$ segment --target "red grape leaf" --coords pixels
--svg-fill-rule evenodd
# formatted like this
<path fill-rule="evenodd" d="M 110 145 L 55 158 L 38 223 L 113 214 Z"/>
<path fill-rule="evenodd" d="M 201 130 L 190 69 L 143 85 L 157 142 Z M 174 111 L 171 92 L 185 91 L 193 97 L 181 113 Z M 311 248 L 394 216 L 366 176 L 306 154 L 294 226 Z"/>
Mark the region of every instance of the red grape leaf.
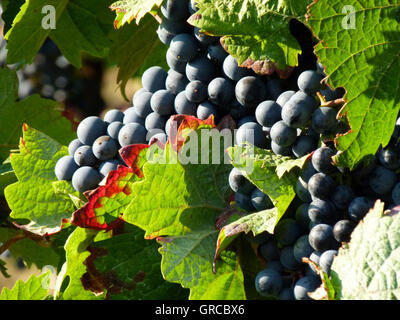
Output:
<path fill-rule="evenodd" d="M 102 230 L 110 230 L 119 226 L 122 222 L 122 215 L 124 210 L 132 200 L 131 189 L 133 183 L 143 178 L 142 167 L 146 160 L 146 154 L 148 145 L 140 144 L 123 147 L 120 151 L 120 155 L 128 166 L 119 165 L 117 169 L 110 172 L 106 178 L 105 184 L 92 191 L 87 195 L 88 201 L 83 207 L 74 212 L 71 222 L 80 227 Z"/>

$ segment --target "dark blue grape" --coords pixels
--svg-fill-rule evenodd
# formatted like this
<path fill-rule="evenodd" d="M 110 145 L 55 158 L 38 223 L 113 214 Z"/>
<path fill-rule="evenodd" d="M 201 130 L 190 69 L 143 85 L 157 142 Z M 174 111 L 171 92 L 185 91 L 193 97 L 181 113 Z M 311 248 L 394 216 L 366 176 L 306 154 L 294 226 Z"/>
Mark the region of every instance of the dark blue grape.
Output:
<path fill-rule="evenodd" d="M 172 39 L 170 44 L 170 48 L 169 48 L 171 52 L 177 60 L 185 61 L 187 62 L 193 60 L 197 56 L 198 52 L 198 42 L 195 37 L 187 33 L 181 33 L 183 34 L 178 34 Z"/>
<path fill-rule="evenodd" d="M 276 101 L 276 103 L 280 105 L 282 108 L 285 105 L 296 92 L 292 90 L 288 90 L 290 91 L 286 91 L 280 94 Z"/>
<path fill-rule="evenodd" d="M 112 109 L 108 111 L 107 111 L 104 116 L 104 121 L 110 123 L 115 121 L 119 121 L 122 122 L 124 117 L 124 113 L 120 110 L 116 109 Z"/>
<path fill-rule="evenodd" d="M 330 201 L 320 200 L 322 199 L 315 198 L 310 204 L 308 208 L 308 215 L 311 221 L 316 224 L 320 224 L 322 223 L 332 225 L 337 222 L 340 218 L 336 210 L 336 209 Z"/>
<path fill-rule="evenodd" d="M 303 263 L 302 259 L 303 257 L 307 257 L 307 259 L 314 250 L 311 246 L 309 242 L 308 235 L 303 235 L 297 239 L 293 247 L 293 254 L 295 258 L 297 261 Z"/>
<path fill-rule="evenodd" d="M 149 68 L 143 73 L 142 78 L 142 86 L 148 91 L 152 93 L 153 93 L 159 90 L 165 89 L 165 82 L 168 75 L 167 71 L 166 71 L 162 68 L 158 66 L 154 66 Z"/>
<path fill-rule="evenodd" d="M 126 109 L 124 113 L 123 125 L 124 124 L 133 123 L 137 123 L 143 126 L 144 126 L 145 122 L 145 119 L 139 116 L 137 112 L 135 107 L 131 107 L 127 109 Z"/>
<path fill-rule="evenodd" d="M 166 86 L 167 90 L 171 92 L 172 94 L 176 95 L 181 92 L 185 90 L 186 87 L 189 82 L 185 74 L 182 74 L 173 70 L 174 69 L 170 69 L 166 80 Z"/>
<path fill-rule="evenodd" d="M 314 197 L 321 199 L 328 199 L 333 191 L 335 187 L 335 183 L 333 179 L 328 175 L 323 173 L 315 173 L 309 180 L 307 186 L 308 186 L 308 190 L 313 198 Z"/>
<path fill-rule="evenodd" d="M 150 102 L 153 95 L 152 93 L 146 91 L 142 91 L 134 95 L 133 104 L 135 111 L 141 118 L 145 118 L 148 114 L 152 112 L 152 110 Z"/>
<path fill-rule="evenodd" d="M 296 92 L 282 108 L 281 115 L 284 122 L 289 126 L 293 128 L 302 128 L 306 126 L 309 122 L 316 107 L 316 100 L 312 97 L 302 92 Z"/>
<path fill-rule="evenodd" d="M 198 80 L 204 83 L 208 83 L 217 76 L 216 68 L 215 64 L 211 61 L 204 57 L 198 57 L 187 63 L 186 68 L 186 75 L 190 82 L 191 81 Z"/>
<path fill-rule="evenodd" d="M 102 178 L 106 177 L 110 171 L 112 171 L 117 170 L 118 166 L 118 165 L 122 165 L 124 164 L 120 161 L 116 159 L 110 159 L 112 160 L 103 161 L 99 167 L 99 173 L 101 174 Z"/>
<path fill-rule="evenodd" d="M 235 97 L 234 90 L 234 85 L 231 80 L 221 77 L 217 77 L 212 80 L 208 85 L 208 96 L 210 101 L 217 105 L 221 105 L 221 106 L 229 104 Z"/>
<path fill-rule="evenodd" d="M 354 222 L 350 220 L 345 219 L 339 221 L 334 225 L 333 230 L 334 238 L 339 242 L 349 242 L 350 240 L 351 234 L 356 226 Z"/>
<path fill-rule="evenodd" d="M 168 35 L 169 36 L 165 38 L 169 38 L 172 36 L 171 41 L 173 37 L 174 36 L 183 33 L 190 33 L 193 29 L 190 25 L 186 23 L 182 23 L 182 21 L 173 21 L 169 19 L 165 18 L 166 19 L 162 19 L 162 23 L 160 24 L 158 33 L 160 37 L 161 32 Z M 169 43 L 165 43 L 170 46 L 170 41 Z"/>
<path fill-rule="evenodd" d="M 373 206 L 373 202 L 369 199 L 366 197 L 361 196 L 363 197 L 357 197 L 353 199 L 349 205 L 348 212 L 349 216 L 353 221 L 357 222 L 361 220 Z"/>
<path fill-rule="evenodd" d="M 94 156 L 93 151 L 91 146 L 83 145 L 77 149 L 74 155 L 74 159 L 77 165 L 80 166 L 93 166 L 97 164 L 97 158 Z"/>
<path fill-rule="evenodd" d="M 281 274 L 284 270 L 284 268 L 282 264 L 281 264 L 279 260 L 276 260 L 272 261 L 268 261 L 267 260 L 266 269 L 272 269 L 276 271 Z"/>
<path fill-rule="evenodd" d="M 313 251 L 310 255 L 309 258 L 311 261 L 318 265 L 319 265 L 319 260 L 322 253 L 322 252 L 317 251 Z M 309 264 L 308 267 L 312 272 L 313 276 L 318 276 L 319 279 L 318 271 L 313 265 Z"/>
<path fill-rule="evenodd" d="M 168 117 L 162 116 L 156 112 L 152 112 L 146 117 L 145 122 L 145 127 L 147 130 L 156 129 L 164 129 Z"/>
<path fill-rule="evenodd" d="M 237 60 L 232 56 L 231 55 L 227 55 L 223 63 L 223 71 L 226 76 L 230 79 L 234 81 L 238 81 L 242 78 L 244 77 L 253 75 L 253 74 L 252 70 L 244 67 L 239 67 Z"/>
<path fill-rule="evenodd" d="M 297 133 L 296 129 L 290 127 L 282 120 L 277 122 L 271 127 L 270 136 L 272 140 L 273 141 L 277 144 L 283 147 L 287 147 L 293 144 L 295 141 L 297 137 Z"/>
<path fill-rule="evenodd" d="M 114 121 L 109 124 L 107 128 L 107 134 L 112 138 L 116 140 L 118 140 L 118 135 L 120 130 L 124 125 L 123 123 L 118 121 Z"/>
<path fill-rule="evenodd" d="M 169 91 L 165 89 L 161 90 L 159 90 L 155 92 L 152 96 L 150 101 L 151 109 L 155 112 L 162 116 L 166 116 L 170 115 L 174 113 L 174 104 L 175 96 Z"/>
<path fill-rule="evenodd" d="M 320 91 L 321 95 L 325 98 L 325 101 L 333 101 L 337 99 L 340 99 L 344 96 L 345 92 L 343 88 L 341 87 L 337 88 L 334 90 L 328 87 L 326 87 L 326 88 Z"/>
<path fill-rule="evenodd" d="M 298 158 L 300 158 L 310 153 L 316 149 L 317 149 L 318 145 L 318 139 L 317 141 L 314 137 L 308 136 L 300 136 L 296 138 L 296 140 L 292 146 L 292 151 L 294 155 Z"/>
<path fill-rule="evenodd" d="M 330 107 L 320 107 L 315 110 L 312 115 L 312 128 L 318 133 L 324 134 L 325 133 L 334 132 L 337 128 L 338 124 L 336 119 L 337 111 L 334 109 Z"/>
<path fill-rule="evenodd" d="M 165 18 L 166 18 L 173 21 L 181 21 L 185 20 L 189 17 L 188 2 L 187 0 L 168 0 L 164 1 L 161 7 L 161 12 Z"/>
<path fill-rule="evenodd" d="M 277 100 L 279 96 L 280 96 L 282 92 L 281 83 L 280 79 L 271 79 L 267 81 L 266 80 L 266 85 L 267 95 L 269 98 L 273 100 Z"/>
<path fill-rule="evenodd" d="M 207 99 L 208 94 L 207 89 L 207 85 L 198 80 L 196 80 L 188 83 L 185 89 L 185 90 L 186 97 L 190 102 L 199 103 Z"/>
<path fill-rule="evenodd" d="M 253 184 L 241 173 L 239 169 L 235 168 L 233 168 L 230 173 L 228 178 L 229 184 L 231 188 L 234 192 L 238 192 L 247 195 L 251 195 L 252 191 L 253 192 L 254 188 Z"/>
<path fill-rule="evenodd" d="M 295 300 L 294 295 L 294 291 L 293 293 L 294 288 L 290 287 L 286 288 L 283 288 L 279 294 L 279 300 Z"/>
<path fill-rule="evenodd" d="M 197 103 L 192 102 L 188 100 L 185 91 L 181 91 L 175 98 L 174 103 L 174 108 L 177 114 L 182 114 L 196 116 L 197 114 L 197 107 L 198 107 Z"/>
<path fill-rule="evenodd" d="M 297 208 L 296 212 L 295 219 L 298 223 L 298 224 L 302 226 L 302 228 L 307 230 L 310 222 L 310 219 L 308 215 L 309 204 L 307 203 L 303 203 Z"/>
<path fill-rule="evenodd" d="M 57 161 L 55 168 L 55 174 L 58 180 L 65 180 L 69 181 L 71 180 L 74 173 L 78 168 L 78 166 L 74 160 L 73 156 L 68 155 L 61 158 Z"/>
<path fill-rule="evenodd" d="M 315 94 L 322 89 L 323 89 L 323 85 L 321 83 L 322 78 L 320 74 L 317 72 L 313 70 L 308 70 L 304 71 L 299 75 L 297 83 L 300 90 L 310 95 L 314 95 Z"/>
<path fill-rule="evenodd" d="M 261 102 L 257 107 L 255 113 L 256 118 L 258 123 L 263 126 L 267 127 L 271 127 L 277 122 L 281 120 L 281 110 L 282 110 L 279 104 L 278 105 L 275 101 L 269 100 L 268 100 Z"/>
<path fill-rule="evenodd" d="M 100 136 L 104 135 L 106 133 L 107 125 L 103 120 L 98 117 L 94 116 L 90 116 L 81 121 L 77 129 L 77 134 L 78 138 L 83 144 L 88 145 L 92 145 L 95 140 Z"/>
<path fill-rule="evenodd" d="M 247 122 L 239 127 L 239 128 L 236 132 L 236 142 L 238 145 L 242 145 L 243 143 L 248 142 L 251 144 L 260 148 L 267 148 L 268 144 L 267 138 L 266 137 L 261 126 L 258 124 L 254 122 Z"/>
<path fill-rule="evenodd" d="M 327 174 L 331 173 L 335 171 L 335 167 L 332 162 L 332 158 L 335 154 L 335 153 L 331 148 L 327 147 L 321 147 L 314 151 L 314 152 L 311 159 L 313 167 L 319 172 Z"/>
<path fill-rule="evenodd" d="M 273 239 L 270 240 L 260 245 L 259 250 L 260 255 L 264 258 L 267 262 L 272 261 L 279 258 L 279 253 L 277 245 L 275 240 Z"/>
<path fill-rule="evenodd" d="M 186 66 L 187 62 L 176 58 L 176 56 L 172 53 L 170 49 L 168 49 L 166 55 L 166 59 L 167 63 L 170 68 L 171 69 L 182 74 L 185 74 L 186 70 Z"/>
<path fill-rule="evenodd" d="M 400 183 L 397 183 L 393 188 L 391 193 L 392 199 L 395 205 L 396 205 L 400 204 Z"/>
<path fill-rule="evenodd" d="M 72 184 L 75 190 L 81 193 L 91 190 L 95 189 L 98 185 L 102 179 L 102 178 L 99 172 L 93 168 L 88 166 L 83 166 L 76 170 L 72 177 Z"/>
<path fill-rule="evenodd" d="M 292 150 L 291 146 L 288 146 L 284 147 L 277 144 L 273 141 L 271 141 L 271 149 L 276 155 L 287 156 L 292 156 Z"/>
<path fill-rule="evenodd" d="M 250 196 L 237 192 L 235 194 L 235 201 L 236 203 L 240 208 L 250 212 L 254 211 L 254 208 L 251 202 Z"/>
<path fill-rule="evenodd" d="M 304 264 L 298 261 L 297 261 L 294 255 L 294 253 L 293 246 L 286 246 L 281 249 L 280 256 L 280 261 L 284 268 L 293 271 L 300 270 L 303 265 Z"/>
<path fill-rule="evenodd" d="M 244 106 L 251 108 L 256 108 L 257 105 L 266 98 L 266 89 L 264 84 L 259 78 L 252 76 L 247 76 L 242 78 L 236 83 L 235 90 L 235 95 L 238 102 Z"/>
<path fill-rule="evenodd" d="M 312 300 L 312 298 L 307 294 L 314 292 L 321 284 L 321 280 L 315 277 L 311 276 L 305 276 L 301 278 L 295 283 L 294 290 L 294 296 L 295 300 Z"/>
<path fill-rule="evenodd" d="M 337 254 L 338 253 L 337 250 L 328 250 L 324 252 L 323 252 L 320 257 L 319 264 L 322 270 L 323 270 L 329 277 L 331 268 L 334 258 Z"/>
<path fill-rule="evenodd" d="M 308 186 L 306 182 L 300 177 L 299 177 L 296 182 L 295 189 L 296 194 L 303 202 L 307 202 L 307 203 L 312 201 L 311 196 L 311 195 L 308 190 Z"/>
<path fill-rule="evenodd" d="M 314 167 L 312 163 L 312 161 L 307 161 L 302 170 L 300 174 L 301 179 L 307 183 L 308 183 L 309 179 L 316 173 L 318 172 Z"/>
<path fill-rule="evenodd" d="M 203 45 L 209 45 L 214 44 L 217 40 L 218 42 L 218 37 L 210 36 L 200 31 L 202 29 L 195 27 L 194 30 L 194 34 L 196 39 Z"/>
<path fill-rule="evenodd" d="M 118 146 L 115 140 L 110 137 L 111 136 L 106 135 L 98 138 L 94 142 L 92 147 L 93 153 L 97 159 L 104 161 L 109 160 L 113 158 L 117 155 L 118 151 Z"/>
<path fill-rule="evenodd" d="M 280 245 L 285 246 L 290 246 L 294 244 L 297 239 L 301 236 L 302 230 L 298 223 L 293 219 L 289 218 L 287 218 L 279 221 L 275 228 L 274 233 L 277 240 Z"/>
<path fill-rule="evenodd" d="M 75 152 L 80 146 L 84 145 L 79 139 L 75 139 L 73 140 L 69 143 L 68 150 L 70 155 L 73 156 L 74 156 Z"/>
<path fill-rule="evenodd" d="M 145 143 L 146 141 L 146 130 L 142 125 L 135 123 L 128 123 L 121 129 L 118 136 L 118 140 L 120 144 L 122 147 L 133 144 L 138 144 Z"/>
<path fill-rule="evenodd" d="M 212 103 L 207 101 L 205 101 L 198 105 L 196 115 L 197 113 L 197 118 L 204 120 L 208 119 L 211 115 L 214 115 L 214 119 L 218 119 L 219 117 L 218 111 L 216 106 Z"/>
<path fill-rule="evenodd" d="M 255 188 L 251 195 L 251 201 L 254 208 L 258 211 L 260 211 L 268 209 L 275 207 L 274 206 L 271 200 L 267 195 L 257 188 Z"/>
<path fill-rule="evenodd" d="M 316 224 L 310 231 L 309 236 L 309 240 L 310 244 L 314 249 L 314 250 L 322 252 L 331 249 L 337 249 L 339 243 L 335 239 L 333 233 L 333 229 L 331 225 L 325 224 Z"/>
<path fill-rule="evenodd" d="M 172 39 L 176 34 L 168 30 L 168 29 L 172 29 L 168 26 L 166 28 L 166 23 L 159 25 L 156 32 L 160 41 L 164 44 L 169 46 Z"/>
<path fill-rule="evenodd" d="M 272 269 L 264 269 L 257 274 L 255 281 L 255 286 L 258 293 L 263 296 L 271 298 L 273 297 L 277 297 L 282 287 L 282 277 L 279 273 Z"/>
<path fill-rule="evenodd" d="M 220 43 L 216 43 L 208 46 L 207 50 L 208 52 L 207 57 L 212 61 L 220 65 L 222 65 L 223 64 L 225 59 L 228 55 L 228 54 L 223 47 L 222 47 Z"/>
<path fill-rule="evenodd" d="M 397 177 L 395 172 L 382 166 L 377 166 L 372 172 L 369 179 L 369 184 L 372 190 L 378 194 L 382 195 L 391 192 L 391 191 L 395 184 L 397 180 Z"/>
<path fill-rule="evenodd" d="M 400 159 L 398 154 L 395 150 L 387 149 L 382 149 L 379 153 L 379 162 L 385 167 L 389 169 L 394 170 L 398 169 L 400 166 Z"/>
<path fill-rule="evenodd" d="M 346 185 L 340 185 L 335 188 L 335 189 L 332 195 L 331 194 L 331 199 L 337 208 L 342 209 L 347 209 L 350 203 L 354 198 L 355 196 L 353 191 L 352 188 Z"/>

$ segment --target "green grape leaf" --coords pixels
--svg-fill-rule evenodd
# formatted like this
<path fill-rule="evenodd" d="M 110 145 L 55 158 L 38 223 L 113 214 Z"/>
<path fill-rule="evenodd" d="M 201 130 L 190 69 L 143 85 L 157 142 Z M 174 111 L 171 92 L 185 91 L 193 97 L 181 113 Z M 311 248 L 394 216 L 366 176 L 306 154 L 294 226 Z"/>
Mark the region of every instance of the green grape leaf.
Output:
<path fill-rule="evenodd" d="M 54 296 L 55 299 L 70 300 L 100 300 L 105 298 L 105 292 L 93 292 L 86 289 L 82 278 L 87 272 L 87 267 L 84 263 L 91 254 L 87 249 L 90 244 L 95 241 L 96 236 L 98 236 L 99 231 L 85 228 L 81 228 L 77 227 L 70 235 L 65 244 L 66 261 L 61 272 L 59 274 L 57 280 L 57 284 Z M 68 281 L 68 284 L 64 290 L 61 290 L 63 282 Z"/>
<path fill-rule="evenodd" d="M 307 160 L 309 156 L 305 156 L 299 159 L 295 160 L 289 158 L 276 155 L 271 151 L 258 148 L 248 144 L 242 147 L 238 146 L 232 147 L 227 150 L 234 166 L 240 170 L 250 181 L 262 191 L 269 196 L 275 207 L 277 215 L 267 219 L 266 221 L 274 220 L 264 231 L 273 232 L 273 228 L 287 209 L 295 196 L 294 186 L 297 179 L 297 175 L 294 169 L 302 167 Z M 268 216 L 272 211 L 266 210 Z M 261 227 L 255 235 L 262 231 Z"/>
<path fill-rule="evenodd" d="M 46 245 L 41 245 L 37 242 L 28 237 L 24 237 L 17 241 L 12 244 L 8 249 L 14 258 L 21 257 L 29 269 L 33 263 L 37 268 L 41 269 L 47 265 L 50 265 L 56 267 L 58 266 L 62 258 L 58 252 L 51 246 L 51 242 L 43 239 L 43 241 Z M 0 242 L 4 243 L 10 240 L 18 234 L 18 231 L 8 228 L 0 228 Z"/>
<path fill-rule="evenodd" d="M 314 34 L 320 41 L 315 50 L 320 62 L 324 65 L 328 83 L 333 87 L 343 87 L 347 90 L 344 98 L 346 103 L 339 113 L 339 117 L 346 117 L 351 129 L 347 134 L 337 136 L 335 143 L 340 152 L 334 159 L 339 166 L 354 168 L 363 158 L 376 152 L 380 145 L 386 146 L 392 134 L 400 107 L 400 75 L 398 71 L 400 67 L 400 26 L 398 18 L 398 9 L 400 4 L 399 0 L 371 1 L 342 0 L 336 1 L 321 0 L 315 2 L 309 9 L 308 22 Z"/>
<path fill-rule="evenodd" d="M 109 28 L 112 30 L 112 13 L 107 16 L 107 6 L 112 2 L 109 0 L 89 0 L 85 1 L 73 0 L 27 0 L 14 20 L 11 29 L 7 32 L 6 37 L 8 41 L 8 49 L 7 62 L 10 64 L 22 62 L 27 63 L 31 63 L 47 37 L 50 37 L 58 46 L 67 59 L 76 67 L 81 67 L 81 53 L 85 52 L 97 57 L 105 57 L 111 44 L 107 36 L 106 25 L 107 20 L 110 24 Z M 46 22 L 50 21 L 46 16 L 49 12 L 42 13 L 42 8 L 48 6 L 53 6 L 55 15 L 55 29 L 47 27 Z M 42 25 L 43 21 L 45 26 Z"/>
<path fill-rule="evenodd" d="M 17 280 L 17 281 L 12 289 L 4 288 L 3 289 L 0 295 L 0 300 L 44 300 L 49 294 L 50 275 L 50 271 L 49 271 L 39 276 L 33 275 L 25 282 L 21 280 Z"/>
<path fill-rule="evenodd" d="M 17 102 L 18 83 L 18 79 L 15 71 L 0 68 L 0 117 L 2 121 L 0 128 L 0 160 L 4 160 L 8 158 L 10 153 L 10 149 L 16 149 L 18 146 L 18 140 L 20 136 L 20 129 L 23 123 L 27 123 L 36 128 L 51 136 L 57 141 L 63 144 L 67 144 L 76 137 L 71 122 L 62 116 L 63 108 L 61 105 L 54 101 L 42 98 L 36 94 Z"/>
<path fill-rule="evenodd" d="M 400 218 L 397 206 L 390 212 L 388 211 L 384 212 L 384 203 L 378 200 L 373 208 L 356 227 L 351 236 L 350 242 L 342 246 L 338 252 L 338 256 L 334 258 L 331 268 L 330 277 L 331 284 L 335 291 L 335 299 L 348 300 L 388 300 L 393 299 L 398 300 L 400 296 Z"/>
<path fill-rule="evenodd" d="M 86 286 L 90 291 L 91 287 L 96 291 L 105 290 L 109 299 L 127 300 L 125 299 L 156 300 L 185 299 L 188 294 L 187 290 L 183 290 L 180 286 L 168 282 L 163 279 L 160 269 L 161 257 L 157 250 L 159 247 L 155 241 L 149 241 L 144 239 L 144 232 L 134 226 L 134 230 L 127 233 L 114 236 L 111 238 L 93 243 L 88 249 L 92 253 L 85 262 L 88 271 L 81 277 L 86 281 Z"/>
<path fill-rule="evenodd" d="M 293 159 L 276 155 L 271 151 L 258 148 L 248 144 L 243 147 L 236 146 L 228 149 L 227 151 L 235 167 L 239 169 L 246 177 L 262 191 L 269 196 L 275 207 L 274 208 L 246 215 L 222 227 L 219 233 L 215 258 L 219 257 L 222 251 L 226 249 L 235 238 L 241 233 L 247 233 L 251 231 L 255 236 L 265 231 L 273 233 L 275 227 L 289 206 L 295 195 L 294 186 L 296 182 L 297 176 L 293 169 L 302 167 L 310 155 L 297 159 Z"/>
<path fill-rule="evenodd" d="M 305 20 L 305 15 L 307 11 L 308 0 L 286 0 L 282 1 L 274 0 L 267 1 L 255 0 L 246 1 L 242 0 L 199 0 L 195 2 L 200 10 L 190 17 L 188 21 L 195 26 L 200 28 L 208 34 L 221 36 L 221 43 L 226 50 L 238 60 L 239 65 L 250 68 L 261 74 L 272 74 L 275 70 L 283 77 L 288 76 L 294 67 L 298 65 L 298 55 L 302 53 L 300 46 L 289 30 L 289 23 L 291 19 Z"/>
<path fill-rule="evenodd" d="M 154 65 L 155 62 L 162 67 L 166 68 L 165 55 L 168 47 L 161 43 L 156 32 L 158 24 L 156 20 L 150 17 L 145 17 L 142 21 L 140 27 L 134 24 L 130 24 L 122 29 L 113 32 L 113 43 L 110 49 L 109 59 L 111 63 L 115 63 L 120 67 L 118 72 L 117 81 L 121 89 L 121 92 L 125 94 L 124 89 L 128 80 L 140 70 L 143 70 L 145 64 L 149 67 Z M 151 65 L 145 63 L 148 59 Z"/>
<path fill-rule="evenodd" d="M 228 176 L 232 167 L 225 163 L 224 145 L 219 139 L 210 141 L 208 134 L 217 132 L 212 117 L 206 120 L 200 120 L 190 116 L 179 115 L 171 117 L 171 136 L 163 151 L 156 154 L 143 167 L 144 179 L 132 185 L 134 197 L 124 214 L 124 220 L 145 230 L 145 237 L 149 239 L 157 238 L 164 245 L 159 249 L 162 256 L 162 272 L 165 279 L 171 282 L 179 283 L 185 288 L 190 288 L 190 299 L 244 299 L 243 274 L 235 254 L 229 250 L 217 260 L 218 267 L 217 274 L 213 273 L 212 267 L 217 236 L 216 222 L 219 215 L 223 215 L 229 206 L 229 199 L 232 192 L 227 183 Z"/>
<path fill-rule="evenodd" d="M 113 11 L 116 11 L 117 15 L 114 24 L 116 28 L 120 28 L 122 26 L 126 23 L 130 23 L 134 18 L 138 25 L 140 21 L 147 13 L 155 14 L 160 6 L 164 0 L 121 0 L 113 3 L 110 7 Z"/>
<path fill-rule="evenodd" d="M 218 231 L 210 229 L 193 232 L 180 236 L 173 236 L 160 239 L 164 243 L 159 252 L 163 255 L 161 266 L 162 273 L 166 280 L 173 282 L 181 283 L 183 287 L 191 289 L 189 298 L 193 300 L 199 300 L 203 299 L 212 300 L 237 300 L 246 299 L 245 291 L 243 286 L 244 278 L 238 259 L 234 252 L 227 251 L 223 253 L 217 261 L 217 271 L 214 275 L 211 265 L 214 257 L 213 252 L 215 245 Z"/>
<path fill-rule="evenodd" d="M 145 230 L 147 239 L 168 235 L 181 235 L 204 226 L 215 223 L 215 218 L 224 211 L 228 205 L 228 200 L 231 193 L 229 186 L 226 182 L 232 166 L 224 164 L 224 145 L 220 144 L 218 150 L 220 158 L 218 164 L 202 163 L 198 158 L 203 150 L 201 140 L 197 138 L 201 131 L 200 127 L 195 130 L 188 130 L 193 134 L 191 138 L 200 142 L 190 145 L 197 149 L 189 150 L 185 149 L 186 145 L 190 149 L 189 144 L 183 145 L 183 140 L 178 139 L 177 146 L 170 142 L 166 144 L 164 153 L 143 165 L 144 180 L 133 185 L 133 200 L 127 208 L 123 217 L 126 222 L 134 224 Z M 171 119 L 182 117 L 189 119 L 188 126 L 198 122 L 205 129 L 211 129 L 214 125 L 190 116 L 175 116 Z M 191 150 L 195 159 L 188 157 L 188 164 L 183 164 L 182 157 Z M 178 132 L 178 136 L 184 134 L 185 128 L 181 125 Z M 176 154 L 176 146 L 180 152 Z M 202 148 L 200 152 L 197 148 Z"/>
<path fill-rule="evenodd" d="M 29 223 L 20 227 L 27 229 L 31 232 L 41 235 L 51 234 L 60 231 L 64 219 L 70 218 L 74 209 L 74 205 L 72 201 L 66 201 L 65 198 L 55 193 L 53 188 L 52 183 L 57 180 L 54 171 L 57 160 L 63 156 L 68 155 L 68 149 L 46 135 L 24 124 L 23 133 L 23 137 L 20 142 L 20 148 L 19 153 L 13 153 L 11 157 L 11 163 L 19 182 L 7 186 L 4 193 L 8 204 L 11 210 L 10 217 L 14 219 L 21 219 L 30 221 Z"/>

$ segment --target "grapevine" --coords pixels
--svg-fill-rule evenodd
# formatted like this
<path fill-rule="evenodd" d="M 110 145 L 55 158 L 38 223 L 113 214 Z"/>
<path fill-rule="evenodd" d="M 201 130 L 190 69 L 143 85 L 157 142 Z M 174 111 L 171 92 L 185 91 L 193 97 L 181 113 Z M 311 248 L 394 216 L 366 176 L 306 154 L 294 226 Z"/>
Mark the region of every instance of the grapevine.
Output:
<path fill-rule="evenodd" d="M 52 291 L 39 286 L 46 273 L 2 290 L 0 299 L 57 300 L 166 300 L 376 300 L 399 299 L 398 279 L 400 274 L 398 213 L 400 204 L 400 74 L 400 51 L 399 0 L 374 1 L 315 1 L 205 0 L 91 1 L 69 0 L 55 6 L 55 28 L 43 28 L 42 0 L 20 1 L 3 4 L 4 38 L 0 44 L 0 115 L 4 126 L 0 146 L 0 185 L 7 207 L 0 217 L 0 250 L 10 252 L 27 265 L 52 266 L 57 279 Z M 117 65 L 120 93 L 129 103 L 129 107 L 107 108 L 99 93 L 100 73 L 109 65 Z M 98 75 L 94 87 L 77 73 L 90 57 L 96 59 Z M 126 83 L 133 77 L 140 80 L 140 88 L 127 98 Z M 0 272 L 7 278 L 7 268 L 0 255 Z M 27 27 L 38 30 L 24 43 Z M 369 20 L 375 27 L 372 32 L 362 21 Z M 68 111 L 82 116 L 79 122 Z M 377 16 L 366 16 L 368 10 Z"/>

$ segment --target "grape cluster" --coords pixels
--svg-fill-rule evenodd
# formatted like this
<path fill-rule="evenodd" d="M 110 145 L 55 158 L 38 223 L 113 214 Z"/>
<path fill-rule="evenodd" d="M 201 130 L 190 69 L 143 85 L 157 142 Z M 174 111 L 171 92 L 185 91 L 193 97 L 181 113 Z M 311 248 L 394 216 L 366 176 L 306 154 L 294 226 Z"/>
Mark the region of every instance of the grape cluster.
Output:
<path fill-rule="evenodd" d="M 123 164 L 118 152 L 119 148 L 132 144 L 151 143 L 155 140 L 165 143 L 170 135 L 170 116 L 176 114 L 191 115 L 203 120 L 213 115 L 217 123 L 224 115 L 229 115 L 235 120 L 238 129 L 235 135 L 236 145 L 250 142 L 260 148 L 272 150 L 275 154 L 297 158 L 312 153 L 301 172 L 296 185 L 296 207 L 277 223 L 274 235 L 263 233 L 258 241 L 258 254 L 267 262 L 266 267 L 258 273 L 255 282 L 256 289 L 263 296 L 286 300 L 295 299 L 299 300 L 310 299 L 308 293 L 315 290 L 321 283 L 316 269 L 311 265 L 305 264 L 302 259 L 309 258 L 329 274 L 332 262 L 341 244 L 349 241 L 353 229 L 373 205 L 375 199 L 382 198 L 389 207 L 400 203 L 400 183 L 395 171 L 400 167 L 400 120 L 388 147 L 380 151 L 369 163 L 349 172 L 333 164 L 332 159 L 337 153 L 332 138 L 349 130 L 347 123 L 337 118 L 339 103 L 345 92 L 341 87 L 333 90 L 324 83 L 324 68 L 318 62 L 314 70 L 305 70 L 297 74 L 294 87 L 292 77 L 285 81 L 274 77 L 257 75 L 251 69 L 239 67 L 237 60 L 226 52 L 219 42 L 219 38 L 207 35 L 189 25 L 185 20 L 197 10 L 194 1 L 182 0 L 166 0 L 161 7 L 163 20 L 157 31 L 160 40 L 169 47 L 166 56 L 169 71 L 157 66 L 149 67 L 142 76 L 142 88 L 133 95 L 132 106 L 123 112 L 115 109 L 108 111 L 103 119 L 93 116 L 84 119 L 79 125 L 77 132 L 78 138 L 69 144 L 69 154 L 58 161 L 55 170 L 58 179 L 71 181 L 77 191 L 84 192 L 95 188 L 108 173 Z M 229 185 L 234 192 L 236 205 L 249 213 L 273 208 L 272 200 L 244 177 L 238 169 L 233 168 L 229 175 Z"/>
<path fill-rule="evenodd" d="M 48 37 L 41 47 L 33 63 L 24 66 L 20 69 L 18 64 L 8 66 L 13 69 L 17 69 L 17 74 L 19 82 L 18 91 L 18 98 L 23 99 L 33 94 L 38 94 L 42 97 L 52 99 L 66 105 L 67 109 L 71 109 L 72 113 L 76 113 L 85 115 L 99 112 L 104 104 L 100 94 L 101 79 L 103 70 L 101 64 L 93 60 L 85 59 L 81 69 L 77 69 L 70 64 L 51 40 Z M 6 40 L 0 36 L 0 65 L 5 65 L 7 53 Z"/>

